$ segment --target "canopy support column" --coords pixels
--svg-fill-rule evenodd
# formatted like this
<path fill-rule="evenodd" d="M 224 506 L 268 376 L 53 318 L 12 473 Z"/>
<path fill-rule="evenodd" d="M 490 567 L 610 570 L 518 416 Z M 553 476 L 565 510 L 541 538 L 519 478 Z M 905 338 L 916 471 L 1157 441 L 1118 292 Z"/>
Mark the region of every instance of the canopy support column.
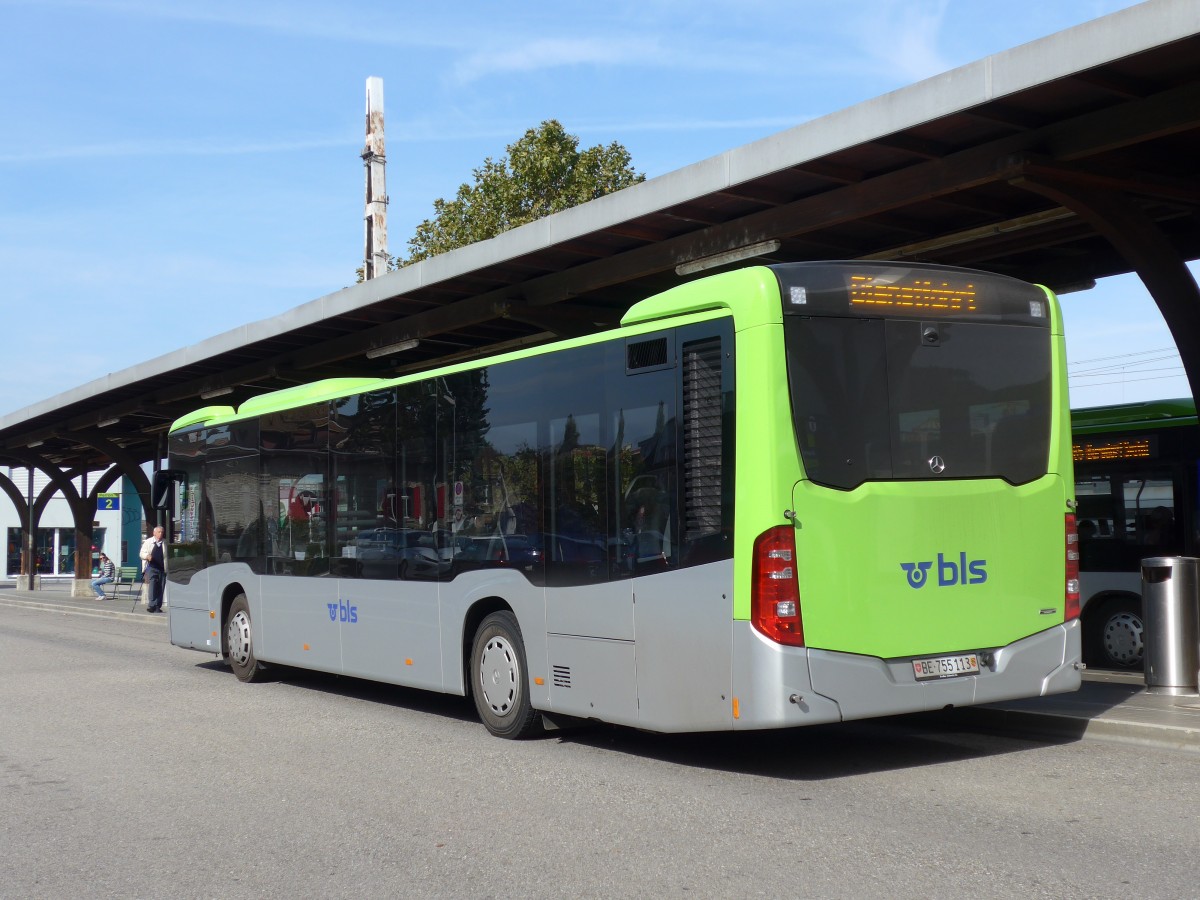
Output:
<path fill-rule="evenodd" d="M 1013 179 L 1012 183 L 1042 195 L 1071 210 L 1095 228 L 1135 270 L 1158 306 L 1174 339 L 1181 358 L 1193 398 L 1200 396 L 1200 331 L 1194 324 L 1200 320 L 1200 290 L 1185 262 L 1159 227 L 1129 195 L 1082 186 L 1038 172 Z"/>

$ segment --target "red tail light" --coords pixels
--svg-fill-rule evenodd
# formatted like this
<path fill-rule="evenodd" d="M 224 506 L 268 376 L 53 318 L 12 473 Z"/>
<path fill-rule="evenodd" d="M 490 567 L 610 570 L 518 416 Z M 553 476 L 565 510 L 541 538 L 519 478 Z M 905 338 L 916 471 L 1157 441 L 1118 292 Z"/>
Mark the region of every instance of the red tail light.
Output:
<path fill-rule="evenodd" d="M 796 556 L 794 530 L 792 526 L 777 526 L 766 531 L 756 539 L 754 547 L 751 606 L 751 617 L 753 626 L 767 637 L 779 643 L 796 646 L 804 646 L 804 640 L 796 572 Z"/>
<path fill-rule="evenodd" d="M 1067 514 L 1065 518 L 1065 594 L 1064 617 L 1067 622 L 1080 616 L 1079 553 L 1079 542 L 1076 521 L 1076 517 L 1072 514 Z"/>

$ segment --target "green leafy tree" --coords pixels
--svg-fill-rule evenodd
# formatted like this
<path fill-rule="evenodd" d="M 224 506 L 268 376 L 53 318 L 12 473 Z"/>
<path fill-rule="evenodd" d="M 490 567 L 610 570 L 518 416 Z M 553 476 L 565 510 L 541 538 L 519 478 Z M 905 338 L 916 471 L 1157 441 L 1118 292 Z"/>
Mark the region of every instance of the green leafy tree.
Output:
<path fill-rule="evenodd" d="M 410 257 L 396 262 L 405 265 L 496 236 L 508 230 L 644 181 L 646 177 L 632 169 L 630 152 L 617 142 L 579 150 L 579 137 L 568 133 L 558 121 L 549 119 L 506 148 L 507 155 L 497 160 L 489 157 L 473 172 L 474 184 L 462 184 L 453 200 L 436 199 L 433 217 L 421 222 L 409 243 Z"/>

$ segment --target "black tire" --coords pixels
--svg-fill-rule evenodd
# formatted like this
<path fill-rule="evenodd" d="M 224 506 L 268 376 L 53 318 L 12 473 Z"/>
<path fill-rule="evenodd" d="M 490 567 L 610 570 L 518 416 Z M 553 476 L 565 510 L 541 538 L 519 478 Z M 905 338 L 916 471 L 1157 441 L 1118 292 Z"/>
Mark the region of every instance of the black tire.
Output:
<path fill-rule="evenodd" d="M 254 655 L 253 642 L 253 630 L 247 598 L 244 594 L 239 594 L 233 599 L 225 625 L 222 648 L 233 672 L 240 681 L 248 683 L 263 679 L 263 668 Z"/>
<path fill-rule="evenodd" d="M 1086 617 L 1085 626 L 1089 664 L 1097 667 L 1127 670 L 1142 669 L 1144 656 L 1144 625 L 1139 598 L 1132 597 L 1117 597 L 1106 600 Z"/>
<path fill-rule="evenodd" d="M 508 739 L 519 739 L 532 736 L 542 731 L 541 715 L 532 707 L 529 695 L 526 658 L 520 629 L 515 615 L 507 610 L 489 614 L 481 623 L 475 635 L 469 672 L 472 696 L 481 721 L 492 735 Z"/>

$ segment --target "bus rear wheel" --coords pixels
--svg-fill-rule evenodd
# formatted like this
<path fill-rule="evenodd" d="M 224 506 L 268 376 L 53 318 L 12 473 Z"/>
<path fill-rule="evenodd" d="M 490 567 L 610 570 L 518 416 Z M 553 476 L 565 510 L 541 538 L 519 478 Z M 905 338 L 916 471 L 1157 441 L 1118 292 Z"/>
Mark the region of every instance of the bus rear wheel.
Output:
<path fill-rule="evenodd" d="M 1106 602 L 1089 621 L 1091 655 L 1098 666 L 1121 669 L 1133 669 L 1142 667 L 1144 650 L 1144 626 L 1139 602 L 1132 598 L 1118 598 Z"/>
<path fill-rule="evenodd" d="M 254 654 L 253 641 L 253 629 L 248 602 L 245 594 L 239 594 L 233 599 L 226 622 L 224 645 L 223 649 L 233 672 L 239 680 L 247 683 L 262 679 L 263 671 Z"/>
<path fill-rule="evenodd" d="M 475 635 L 470 668 L 472 697 L 481 720 L 490 733 L 500 738 L 519 739 L 535 735 L 543 729 L 540 714 L 531 706 L 526 671 L 526 660 L 520 629 L 514 614 L 507 610 L 489 614 L 481 623 Z"/>

